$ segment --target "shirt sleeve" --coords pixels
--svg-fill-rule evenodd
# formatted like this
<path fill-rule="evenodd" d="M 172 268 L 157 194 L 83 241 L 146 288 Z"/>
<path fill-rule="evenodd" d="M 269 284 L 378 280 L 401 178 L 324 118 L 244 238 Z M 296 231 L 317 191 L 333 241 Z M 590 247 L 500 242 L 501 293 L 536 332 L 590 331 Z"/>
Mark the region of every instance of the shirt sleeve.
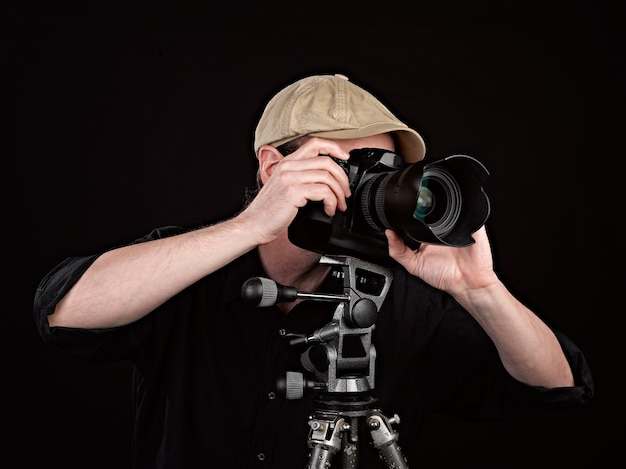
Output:
<path fill-rule="evenodd" d="M 138 332 L 146 327 L 146 321 L 138 321 L 132 325 L 117 328 L 101 329 L 91 329 L 56 327 L 49 327 L 48 316 L 53 313 L 58 303 L 102 253 L 79 257 L 69 257 L 65 259 L 52 269 L 41 281 L 36 289 L 33 306 L 34 319 L 38 332 L 45 342 L 58 347 L 79 358 L 92 359 L 96 360 L 100 357 L 111 359 L 124 358 L 124 350 L 129 348 L 132 343 L 140 340 Z M 154 229 L 149 234 L 137 239 L 129 244 L 134 244 L 171 236 L 184 232 L 182 228 L 174 226 L 167 226 Z"/>
<path fill-rule="evenodd" d="M 504 368 L 493 342 L 472 316 L 449 295 L 425 284 L 398 269 L 394 276 L 394 286 L 382 315 L 390 316 L 388 320 L 377 325 L 377 333 L 382 337 L 393 337 L 392 345 L 379 340 L 381 370 L 378 374 L 383 379 L 402 363 L 404 368 L 405 381 L 408 395 L 418 395 L 423 409 L 428 414 L 439 413 L 472 420 L 517 418 L 576 406 L 587 402 L 594 395 L 594 385 L 589 366 L 581 350 L 565 333 L 552 329 L 570 365 L 575 381 L 572 387 L 548 388 L 530 386 L 515 379 Z"/>
<path fill-rule="evenodd" d="M 437 327 L 431 344 L 432 362 L 438 369 L 432 369 L 427 387 L 437 410 L 467 419 L 509 419 L 573 407 L 587 402 L 594 394 L 594 385 L 589 366 L 581 350 L 568 336 L 559 331 L 553 330 L 570 365 L 576 383 L 572 387 L 548 388 L 527 385 L 515 379 L 506 371 L 492 342 L 482 328 L 460 307 L 448 310 Z"/>
<path fill-rule="evenodd" d="M 586 403 L 594 396 L 594 384 L 591 372 L 587 361 L 579 347 L 565 334 L 557 330 L 553 330 L 569 363 L 574 379 L 574 387 L 548 388 L 527 385 L 516 380 L 504 371 L 506 385 L 510 390 L 515 402 L 522 402 L 526 404 L 519 406 L 515 405 L 511 406 L 503 405 L 499 408 L 494 403 L 498 404 L 498 399 L 492 396 L 487 405 L 483 406 L 482 412 L 488 418 L 499 412 L 510 413 L 515 417 L 521 412 L 527 414 L 532 414 L 533 410 L 542 411 L 548 408 L 553 410 L 564 409 Z M 531 407 L 530 411 L 527 407 Z"/>

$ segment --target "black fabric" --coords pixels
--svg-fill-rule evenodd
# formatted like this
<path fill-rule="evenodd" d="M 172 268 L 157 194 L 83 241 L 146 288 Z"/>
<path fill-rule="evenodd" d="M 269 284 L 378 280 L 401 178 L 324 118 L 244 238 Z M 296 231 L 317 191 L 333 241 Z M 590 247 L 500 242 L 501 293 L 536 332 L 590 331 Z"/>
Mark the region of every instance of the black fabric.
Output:
<path fill-rule="evenodd" d="M 250 277 L 265 276 L 256 251 L 251 252 L 193 285 L 139 321 L 129 326 L 104 330 L 84 330 L 48 327 L 47 314 L 98 256 L 67 259 L 42 280 L 35 299 L 35 318 L 43 339 L 82 360 L 131 360 L 134 364 L 135 427 L 133 445 L 135 468 L 282 468 L 305 467 L 307 460 L 308 417 L 313 409 L 315 392 L 306 393 L 302 400 L 287 400 L 277 395 L 276 382 L 289 370 L 300 371 L 300 351 L 291 346 L 280 331 L 309 333 L 330 321 L 335 304 L 305 300 L 284 317 L 276 307 L 256 308 L 246 306 L 240 296 L 241 285 Z M 439 412 L 470 419 L 508 419 L 576 405 L 589 399 L 593 391 L 592 378 L 582 353 L 566 336 L 556 333 L 575 373 L 576 387 L 557 389 L 532 388 L 516 381 L 505 372 L 490 340 L 469 314 L 450 297 L 398 268 L 372 334 L 376 352 L 375 394 L 380 409 L 387 415 L 400 414 L 400 445 L 408 459 L 420 460 L 412 449 L 427 416 Z M 378 456 L 370 446 L 362 443 L 360 468 L 380 467 Z M 168 227 L 156 230 L 138 242 L 178 233 L 180 228 Z M 319 291 L 342 292 L 342 282 L 330 277 Z"/>

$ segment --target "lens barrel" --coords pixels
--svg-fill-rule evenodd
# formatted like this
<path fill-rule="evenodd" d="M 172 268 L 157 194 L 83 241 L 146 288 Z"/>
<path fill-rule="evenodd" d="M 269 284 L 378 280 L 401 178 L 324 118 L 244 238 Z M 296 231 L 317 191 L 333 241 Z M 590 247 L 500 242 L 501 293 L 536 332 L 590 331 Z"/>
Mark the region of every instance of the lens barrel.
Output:
<path fill-rule="evenodd" d="M 464 155 L 455 155 L 430 163 L 420 162 L 390 173 L 382 173 L 371 175 L 361 185 L 362 189 L 357 193 L 364 218 L 371 227 L 378 230 L 393 229 L 410 241 L 439 243 L 460 247 L 469 245 L 475 242 L 470 235 L 484 224 L 490 213 L 490 203 L 482 187 L 489 174 L 485 167 L 474 158 Z"/>

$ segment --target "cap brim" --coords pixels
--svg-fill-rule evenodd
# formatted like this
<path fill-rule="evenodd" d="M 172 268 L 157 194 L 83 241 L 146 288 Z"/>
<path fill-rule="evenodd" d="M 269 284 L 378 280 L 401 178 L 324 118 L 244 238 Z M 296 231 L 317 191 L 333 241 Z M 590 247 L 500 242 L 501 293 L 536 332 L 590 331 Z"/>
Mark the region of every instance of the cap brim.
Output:
<path fill-rule="evenodd" d="M 420 135 L 411 128 L 393 123 L 378 123 L 359 128 L 344 129 L 311 133 L 307 135 L 318 137 L 333 139 L 348 139 L 361 138 L 391 132 L 396 132 L 398 137 L 398 144 L 397 153 L 401 155 L 405 162 L 410 163 L 418 162 L 424 158 L 426 150 L 424 141 Z"/>

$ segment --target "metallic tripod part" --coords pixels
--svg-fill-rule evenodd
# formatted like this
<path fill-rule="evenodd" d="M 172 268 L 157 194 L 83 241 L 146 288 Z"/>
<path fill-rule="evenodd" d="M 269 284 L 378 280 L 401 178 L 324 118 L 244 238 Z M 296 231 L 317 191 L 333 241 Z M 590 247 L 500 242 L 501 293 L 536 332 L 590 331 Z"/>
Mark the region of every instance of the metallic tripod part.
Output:
<path fill-rule="evenodd" d="M 342 328 L 342 334 L 343 341 L 334 340 L 329 343 L 324 343 L 327 359 L 327 367 L 325 371 L 319 370 L 316 375 L 317 380 L 326 382 L 328 391 L 333 393 L 364 392 L 374 388 L 375 378 L 375 368 L 376 350 L 371 341 L 371 328 L 362 333 L 355 329 L 348 329 Z M 343 347 L 346 337 L 351 337 L 360 341 L 363 348 L 367 352 L 364 356 L 354 357 L 345 356 Z M 348 369 L 357 370 L 360 377 L 355 378 L 354 373 L 350 376 L 344 376 Z M 344 305 L 338 305 L 334 315 L 339 316 Z"/>
<path fill-rule="evenodd" d="M 275 304 L 278 294 L 277 284 L 271 280 L 263 278 L 259 278 L 262 288 L 262 296 L 260 301 L 257 307 L 266 307 Z"/>
<path fill-rule="evenodd" d="M 369 391 L 371 387 L 367 377 L 348 377 L 346 378 L 341 378 L 336 380 L 336 384 L 333 392 L 350 393 L 363 393 Z"/>
<path fill-rule="evenodd" d="M 327 469 L 331 467 L 331 463 L 335 456 L 342 448 L 343 436 L 350 428 L 350 424 L 341 416 L 336 417 L 320 418 L 313 417 L 309 422 L 309 434 L 308 445 L 311 450 L 309 456 L 309 460 L 306 469 Z"/>
<path fill-rule="evenodd" d="M 307 339 L 307 343 L 322 343 L 331 340 L 335 339 L 339 335 L 340 331 L 340 325 L 336 322 L 330 322 L 316 331 L 310 336 Z"/>
<path fill-rule="evenodd" d="M 396 413 L 392 419 L 388 419 L 378 411 L 374 411 L 367 419 L 367 425 L 371 435 L 373 445 L 378 451 L 387 468 L 402 469 L 408 469 L 408 464 L 406 459 L 402 453 L 397 441 L 398 439 L 398 433 L 391 428 L 391 423 L 399 423 L 399 418 Z"/>
<path fill-rule="evenodd" d="M 391 269 L 356 258 L 347 256 L 322 256 L 319 263 L 329 265 L 342 265 L 344 277 L 349 290 L 344 293 L 351 303 L 355 302 L 363 296 L 370 298 L 379 310 L 390 288 L 393 278 L 393 274 Z M 361 278 L 362 272 L 384 280 L 380 288 L 364 288 L 363 282 L 365 278 Z"/>
<path fill-rule="evenodd" d="M 303 398 L 305 387 L 306 387 L 304 378 L 302 373 L 287 371 L 286 374 L 286 388 L 285 392 L 287 400 L 295 400 Z"/>
<path fill-rule="evenodd" d="M 314 375 L 314 380 L 307 379 L 300 372 L 288 372 L 284 379 L 279 380 L 278 390 L 284 390 L 288 399 L 300 399 L 307 389 L 323 390 L 314 402 L 315 410 L 309 422 L 309 458 L 306 469 L 331 469 L 333 461 L 340 466 L 334 469 L 357 469 L 359 464 L 359 446 L 363 444 L 359 439 L 359 432 L 367 427 L 374 447 L 388 469 L 409 469 L 399 446 L 397 433 L 391 429 L 391 425 L 399 422 L 397 415 L 388 420 L 376 407 L 377 400 L 372 394 L 374 387 L 376 350 L 372 342 L 372 333 L 379 310 L 388 292 L 393 276 L 391 270 L 355 258 L 322 256 L 321 263 L 343 266 L 342 274 L 344 294 L 335 296 L 334 300 L 340 300 L 336 307 L 331 322 L 309 335 L 287 334 L 292 346 L 310 346 L 300 355 L 303 368 Z M 311 294 L 311 299 L 327 300 L 331 297 L 324 298 Z"/>
<path fill-rule="evenodd" d="M 300 361 L 301 364 L 304 369 L 308 372 L 312 373 L 316 371 L 316 367 L 314 363 L 309 354 L 312 348 L 308 348 L 305 352 L 301 354 Z"/>
<path fill-rule="evenodd" d="M 305 469 L 327 469 L 331 467 L 331 462 L 335 455 L 335 452 L 321 445 L 314 445 L 311 450 L 308 463 Z"/>
<path fill-rule="evenodd" d="M 338 334 L 324 341 L 328 362 L 327 369 L 318 371 L 316 380 L 327 382 L 327 390 L 332 393 L 361 392 L 374 388 L 375 376 L 375 348 L 372 342 L 372 333 L 378 310 L 381 306 L 389 290 L 393 275 L 392 270 L 355 258 L 338 256 L 334 257 L 323 256 L 319 263 L 343 265 L 344 292 L 350 299 L 349 303 L 338 303 L 334 313 L 332 322 L 338 324 Z M 367 386 L 362 386 L 360 382 L 355 390 L 353 376 L 361 376 L 367 380 Z M 360 348 L 362 353 L 353 353 Z"/>
<path fill-rule="evenodd" d="M 297 297 L 301 299 L 310 299 L 318 301 L 326 301 L 330 302 L 341 301 L 346 302 L 350 301 L 350 296 L 343 294 L 316 293 L 298 292 Z"/>
<path fill-rule="evenodd" d="M 276 388 L 279 394 L 286 398 L 288 400 L 295 400 L 300 399 L 304 396 L 304 392 L 310 390 L 320 390 L 325 389 L 326 384 L 322 382 L 318 382 L 311 380 L 305 378 L 302 372 L 287 371 L 284 378 L 278 379 Z"/>

